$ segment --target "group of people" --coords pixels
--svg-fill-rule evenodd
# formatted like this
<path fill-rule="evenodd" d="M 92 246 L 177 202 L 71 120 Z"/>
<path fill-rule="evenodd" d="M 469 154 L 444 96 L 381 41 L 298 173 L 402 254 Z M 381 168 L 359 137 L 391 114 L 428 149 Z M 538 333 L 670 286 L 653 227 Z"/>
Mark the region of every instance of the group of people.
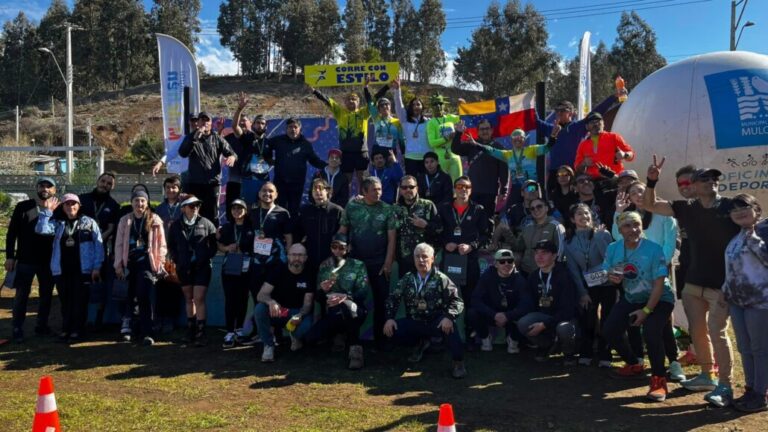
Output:
<path fill-rule="evenodd" d="M 199 112 L 178 153 L 190 161 L 184 183 L 177 175 L 164 179 L 164 201 L 153 209 L 146 187 L 135 185 L 129 205 L 121 208 L 109 194 L 115 184 L 114 174 L 102 173 L 93 192 L 56 198 L 56 181 L 45 177 L 37 181 L 37 197 L 17 204 L 8 230 L 6 271 L 16 270 L 12 337 L 20 342 L 31 278 L 38 276 L 41 297 L 36 333 L 46 334 L 52 288 L 55 283 L 62 303 L 63 339 L 73 342 L 82 338 L 91 291 L 121 292 L 122 338 L 153 345 L 156 333 L 172 326 L 182 292 L 186 307 L 185 344 L 206 345 L 206 292 L 211 280 L 213 256 L 222 253 L 221 282 L 225 297 L 225 348 L 262 343 L 261 361 L 272 362 L 282 334 L 288 333 L 291 352 L 326 341 L 339 351 L 347 350 L 350 370 L 364 367 L 364 326 L 370 314 L 376 350 L 402 344 L 415 346 L 408 360 L 417 362 L 436 345 L 450 350 L 453 377 L 466 376 L 465 350 L 492 351 L 496 336 L 503 332 L 510 355 L 530 348 L 539 362 L 561 352 L 563 364 L 611 368 L 613 349 L 626 364 L 613 371 L 618 376 L 644 376 L 647 355 L 651 374 L 648 399 L 663 402 L 671 379 L 690 391 L 705 391 L 708 403 L 752 412 L 766 409 L 768 382 L 768 340 L 759 327 L 768 323 L 768 225 L 755 198 L 744 193 L 729 199 L 718 194 L 719 170 L 684 166 L 675 174 L 682 200 L 664 201 L 654 194 L 665 160 L 655 160 L 643 181 L 622 163 L 634 160 L 634 150 L 617 134 L 605 131 L 600 106 L 582 121 L 573 121 L 573 104 L 558 103 L 554 123 L 540 122 L 547 144 L 527 145 L 525 131 L 513 131 L 511 150 L 494 141 L 492 124 L 480 121 L 474 138 L 460 119 L 444 112 L 445 97 L 431 97 L 432 119 L 418 97 L 403 105 L 398 81 L 393 81 L 395 117 L 385 87 L 373 96 L 365 87 L 366 107 L 351 93 L 341 105 L 314 89 L 313 93 L 330 108 L 338 123 L 340 144 L 322 160 L 302 134 L 299 119 L 286 120 L 286 134 L 267 139 L 264 116 L 242 117 L 248 98 L 240 96 L 233 137 L 228 142 L 211 129 L 211 116 Z M 688 380 L 680 365 L 671 316 L 676 298 L 682 298 L 700 374 Z M 746 393 L 733 399 L 731 347 L 727 330 L 730 315 L 745 371 Z M 550 187 L 541 186 L 534 158 L 547 153 L 563 163 L 550 173 Z M 222 162 L 231 168 L 225 218 L 217 218 L 218 189 Z M 319 169 L 308 188 L 309 201 L 302 205 L 307 163 Z M 492 265 L 480 272 L 484 251 L 492 257 Z M 350 196 L 349 183 L 359 181 L 358 195 Z M 368 121 L 374 124 L 375 137 L 368 137 Z M 677 291 L 669 281 L 675 267 Z M 249 294 L 255 306 L 248 316 Z M 461 155 L 469 168 L 464 176 Z M 98 307 L 104 311 L 106 294 Z"/>

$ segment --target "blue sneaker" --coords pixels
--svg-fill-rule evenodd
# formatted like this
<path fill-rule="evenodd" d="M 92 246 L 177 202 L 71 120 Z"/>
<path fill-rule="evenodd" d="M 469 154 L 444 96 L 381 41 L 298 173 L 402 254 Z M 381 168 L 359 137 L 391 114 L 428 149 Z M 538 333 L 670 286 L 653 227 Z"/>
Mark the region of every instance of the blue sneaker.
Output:
<path fill-rule="evenodd" d="M 690 391 L 698 392 L 703 391 L 714 391 L 718 384 L 718 380 L 711 377 L 709 373 L 702 373 L 691 379 L 680 381 L 681 386 Z"/>
<path fill-rule="evenodd" d="M 733 398 L 733 393 L 731 387 L 728 385 L 723 384 L 719 384 L 715 389 L 706 395 L 705 395 L 704 399 L 711 404 L 721 408 L 731 405 Z"/>
<path fill-rule="evenodd" d="M 674 382 L 678 382 L 686 380 L 686 376 L 680 363 L 676 361 L 670 363 L 668 370 L 669 379 Z"/>

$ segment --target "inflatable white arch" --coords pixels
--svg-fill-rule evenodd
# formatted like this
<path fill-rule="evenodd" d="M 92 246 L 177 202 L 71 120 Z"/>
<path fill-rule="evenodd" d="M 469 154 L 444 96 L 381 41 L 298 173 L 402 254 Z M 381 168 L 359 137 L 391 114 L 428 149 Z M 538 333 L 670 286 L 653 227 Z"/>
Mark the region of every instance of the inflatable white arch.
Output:
<path fill-rule="evenodd" d="M 768 56 L 749 52 L 716 52 L 693 57 L 667 66 L 651 74 L 636 86 L 618 112 L 611 130 L 621 134 L 637 153 L 637 159 L 627 167 L 638 171 L 642 180 L 654 153 L 666 157 L 662 177 L 657 187 L 659 196 L 668 199 L 679 199 L 673 172 L 687 164 L 718 169 L 724 173 L 720 186 L 720 193 L 730 197 L 742 191 L 757 196 L 764 208 L 768 208 Z"/>

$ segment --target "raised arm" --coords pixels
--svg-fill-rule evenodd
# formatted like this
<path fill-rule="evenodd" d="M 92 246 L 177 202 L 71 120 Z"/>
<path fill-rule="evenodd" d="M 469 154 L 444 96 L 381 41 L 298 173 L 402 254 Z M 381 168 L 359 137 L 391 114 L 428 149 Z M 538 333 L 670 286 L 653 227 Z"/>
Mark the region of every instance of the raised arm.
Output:
<path fill-rule="evenodd" d="M 238 94 L 238 106 L 233 119 L 233 130 L 236 137 L 239 138 L 245 133 L 240 126 L 240 122 L 243 110 L 248 103 L 247 95 L 243 92 Z"/>
<path fill-rule="evenodd" d="M 659 162 L 656 153 L 653 156 L 653 162 L 651 166 L 649 166 L 647 173 L 647 188 L 644 195 L 644 206 L 647 211 L 666 216 L 675 216 L 673 207 L 670 202 L 657 199 L 655 190 L 655 186 L 658 181 L 665 159 L 663 156 Z"/>

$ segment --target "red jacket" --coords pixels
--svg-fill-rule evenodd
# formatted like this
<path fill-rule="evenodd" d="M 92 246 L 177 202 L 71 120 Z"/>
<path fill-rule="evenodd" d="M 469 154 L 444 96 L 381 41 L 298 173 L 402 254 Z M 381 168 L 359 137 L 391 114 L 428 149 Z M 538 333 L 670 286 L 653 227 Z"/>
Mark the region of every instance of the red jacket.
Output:
<path fill-rule="evenodd" d="M 607 166 L 617 174 L 624 170 L 623 161 L 615 162 L 615 153 L 617 149 L 627 152 L 632 152 L 632 157 L 630 161 L 634 160 L 635 155 L 631 146 L 625 142 L 621 136 L 615 133 L 602 131 L 599 135 L 597 153 L 595 151 L 591 135 L 579 144 L 576 154 L 574 164 L 575 169 L 580 166 L 585 158 L 590 157 L 593 162 L 592 166 L 587 168 L 586 172 L 594 178 L 601 177 L 597 165 L 598 162 Z"/>

